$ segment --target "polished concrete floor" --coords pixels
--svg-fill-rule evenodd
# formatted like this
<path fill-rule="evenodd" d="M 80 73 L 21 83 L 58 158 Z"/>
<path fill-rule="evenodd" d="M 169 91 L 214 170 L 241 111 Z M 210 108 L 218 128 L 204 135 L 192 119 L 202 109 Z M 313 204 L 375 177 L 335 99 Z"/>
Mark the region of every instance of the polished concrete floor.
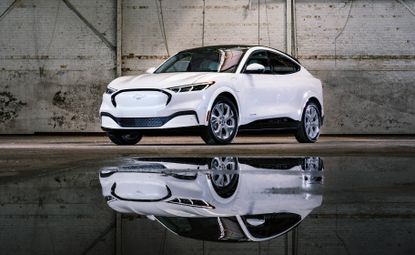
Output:
<path fill-rule="evenodd" d="M 2 153 L 7 152 L 24 152 L 37 151 L 41 152 L 50 150 L 58 152 L 64 151 L 69 152 L 81 151 L 82 152 L 86 150 L 90 153 L 131 153 L 149 155 L 187 155 L 191 152 L 195 156 L 201 155 L 218 154 L 239 154 L 250 155 L 254 154 L 263 155 L 288 154 L 296 153 L 305 154 L 322 154 L 327 155 L 362 154 L 410 155 L 415 153 L 415 136 L 354 136 L 350 135 L 344 136 L 322 136 L 317 143 L 311 144 L 301 144 L 296 141 L 294 137 L 289 135 L 263 136 L 240 136 L 236 138 L 232 144 L 224 146 L 211 146 L 205 145 L 199 137 L 144 137 L 136 146 L 117 146 L 111 143 L 107 137 L 103 135 L 84 135 L 80 136 L 72 135 L 51 136 L 47 135 L 33 136 L 12 136 L 4 135 L 0 137 L 0 150 Z"/>
<path fill-rule="evenodd" d="M 385 156 L 415 156 L 415 136 L 322 136 L 316 144 L 299 144 L 294 137 L 289 135 L 267 136 L 238 136 L 232 144 L 224 146 L 206 146 L 199 137 L 144 137 L 139 144 L 132 146 L 119 146 L 112 144 L 105 135 L 70 135 L 52 136 L 48 135 L 28 136 L 13 136 L 5 135 L 0 137 L 0 171 L 27 171 L 31 169 L 46 169 L 50 166 L 82 163 L 89 160 L 103 160 L 119 156 L 188 156 L 192 157 L 205 156 L 232 155 L 265 156 L 299 155 L 324 156 L 364 155 Z"/>
<path fill-rule="evenodd" d="M 135 146 L 114 146 L 105 136 L 48 136 L 0 136 L 0 245 L 3 249 L 1 254 L 314 254 L 413 254 L 415 234 L 415 136 L 324 136 L 315 144 L 298 144 L 291 136 L 254 137 L 238 137 L 233 144 L 226 146 L 206 146 L 198 137 L 145 137 L 141 143 Z M 240 190 L 247 190 L 261 187 L 261 183 L 254 183 L 255 168 L 273 168 L 274 175 L 285 174 L 288 162 L 303 160 L 309 156 L 320 157 L 323 168 L 321 175 L 322 203 L 312 211 L 302 223 L 292 231 L 269 241 L 254 243 L 221 243 L 196 240 L 177 236 L 156 222 L 137 214 L 121 214 L 111 209 L 106 203 L 98 176 L 100 170 L 110 168 L 136 169 L 143 157 L 149 157 L 158 164 L 166 164 L 157 157 L 171 158 L 176 171 L 178 167 L 177 163 L 182 158 L 200 163 L 202 158 L 210 160 L 216 156 L 231 156 L 254 172 L 250 174 L 240 172 L 240 178 L 246 186 Z M 302 190 L 295 187 L 288 188 L 281 182 L 271 189 L 278 196 L 274 204 L 284 204 L 285 199 Z M 141 179 L 132 175 L 126 183 Z"/>

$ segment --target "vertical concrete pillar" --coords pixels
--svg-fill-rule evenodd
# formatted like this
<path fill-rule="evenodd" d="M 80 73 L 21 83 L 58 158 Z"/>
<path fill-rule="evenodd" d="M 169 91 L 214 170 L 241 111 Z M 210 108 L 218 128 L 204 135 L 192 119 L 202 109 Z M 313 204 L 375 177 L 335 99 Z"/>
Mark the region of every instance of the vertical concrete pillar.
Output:
<path fill-rule="evenodd" d="M 122 76 L 122 0 L 117 0 L 117 5 L 116 10 L 117 8 L 116 21 L 116 76 L 118 77 Z"/>
<path fill-rule="evenodd" d="M 292 56 L 297 57 L 297 27 L 296 22 L 296 0 L 291 0 L 291 12 L 292 24 L 292 28 L 291 32 L 292 38 L 291 43 L 292 41 L 292 50 L 291 52 Z"/>
<path fill-rule="evenodd" d="M 291 18 L 292 10 L 291 12 L 292 6 L 292 0 L 286 0 L 286 52 L 289 54 L 291 54 L 292 46 L 292 16 Z"/>
<path fill-rule="evenodd" d="M 286 0 L 286 51 L 287 53 L 296 57 L 297 53 L 296 32 L 296 19 L 295 4 L 295 0 Z"/>

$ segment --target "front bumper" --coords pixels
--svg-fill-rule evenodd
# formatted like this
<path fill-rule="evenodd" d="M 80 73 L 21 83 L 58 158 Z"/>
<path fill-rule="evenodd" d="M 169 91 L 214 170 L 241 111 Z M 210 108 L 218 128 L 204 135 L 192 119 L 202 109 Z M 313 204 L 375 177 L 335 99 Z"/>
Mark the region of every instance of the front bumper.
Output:
<path fill-rule="evenodd" d="M 204 125 L 203 121 L 207 111 L 206 107 L 204 94 L 200 92 L 193 92 L 178 94 L 162 90 L 148 89 L 140 89 L 134 90 L 131 89 L 118 91 L 112 95 L 106 94 L 103 95 L 103 101 L 100 109 L 101 125 L 104 130 L 132 130 L 144 130 L 161 129 L 159 130 L 178 128 L 199 126 Z"/>
<path fill-rule="evenodd" d="M 168 116 L 160 117 L 116 117 L 106 112 L 101 112 L 101 124 L 103 128 L 112 129 L 137 129 L 172 128 L 184 127 L 197 126 L 199 125 L 199 120 L 196 111 L 180 111 L 182 112 L 177 112 Z"/>

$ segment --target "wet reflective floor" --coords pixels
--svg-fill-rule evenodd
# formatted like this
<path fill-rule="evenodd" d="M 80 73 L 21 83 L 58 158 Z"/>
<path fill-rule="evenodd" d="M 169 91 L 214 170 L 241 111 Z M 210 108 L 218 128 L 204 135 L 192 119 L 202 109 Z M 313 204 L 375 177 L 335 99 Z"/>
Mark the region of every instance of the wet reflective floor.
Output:
<path fill-rule="evenodd" d="M 31 165 L 24 161 L 2 161 L 2 168 L 8 165 L 19 166 L 22 171 L 8 171 L 4 168 L 0 173 L 0 238 L 1 254 L 339 254 L 412 254 L 415 247 L 415 157 L 341 156 L 288 156 L 256 157 L 244 156 L 153 158 L 130 155 L 100 160 L 86 160 L 76 164 L 57 164 L 42 168 L 40 162 Z"/>

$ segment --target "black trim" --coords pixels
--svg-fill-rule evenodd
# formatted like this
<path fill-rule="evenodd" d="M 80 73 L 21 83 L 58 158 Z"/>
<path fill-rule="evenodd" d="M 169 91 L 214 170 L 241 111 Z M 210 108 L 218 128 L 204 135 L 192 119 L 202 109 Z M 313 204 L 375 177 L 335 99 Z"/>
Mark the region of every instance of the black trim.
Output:
<path fill-rule="evenodd" d="M 279 170 L 288 170 L 296 166 L 303 166 L 306 158 L 254 158 L 250 158 L 242 157 L 238 159 L 241 164 L 246 164 L 256 168 L 274 169 Z"/>
<path fill-rule="evenodd" d="M 171 197 L 172 194 L 171 191 L 167 185 L 166 186 L 167 191 L 168 193 L 165 197 L 158 199 L 133 199 L 123 198 L 119 196 L 115 193 L 116 183 L 114 183 L 111 188 L 111 195 L 116 198 L 123 201 L 140 202 L 157 202 L 162 201 Z"/>
<path fill-rule="evenodd" d="M 240 126 L 238 130 L 238 134 L 248 134 L 263 135 L 281 133 L 290 133 L 295 132 L 298 128 L 300 122 L 289 118 L 275 118 L 271 119 L 259 120 Z M 137 133 L 145 135 L 170 136 L 170 135 L 187 136 L 195 135 L 197 136 L 201 135 L 204 130 L 206 126 L 199 125 L 199 126 L 186 127 L 174 128 L 156 128 L 152 129 L 132 128 L 126 129 L 122 128 L 116 129 L 101 127 L 103 131 L 111 133 Z M 104 112 L 100 115 L 105 116 L 109 116 Z"/>
<path fill-rule="evenodd" d="M 150 157 L 147 157 L 143 158 L 134 158 L 138 161 L 155 161 L 163 163 L 174 163 L 185 164 L 189 164 L 197 166 L 206 165 L 210 162 L 212 158 L 204 157 L 160 157 L 154 158 Z"/>
<path fill-rule="evenodd" d="M 143 117 L 139 118 L 129 117 L 124 117 L 118 118 L 106 112 L 102 112 L 100 116 L 105 116 L 110 118 L 114 120 L 120 127 L 129 127 L 133 128 L 148 127 L 161 127 L 167 123 L 169 121 L 174 118 L 178 116 L 187 115 L 194 115 L 196 118 L 198 124 L 199 124 L 199 120 L 196 112 L 194 111 L 181 111 L 172 114 L 168 116 L 160 117 Z"/>
<path fill-rule="evenodd" d="M 117 105 L 115 101 L 115 96 L 119 94 L 124 92 L 139 91 L 157 91 L 166 94 L 168 97 L 166 104 L 167 106 L 171 100 L 172 96 L 171 94 L 164 90 L 151 88 L 144 88 L 142 89 L 122 89 L 117 91 L 111 95 L 111 101 L 114 107 L 118 106 Z"/>
<path fill-rule="evenodd" d="M 190 51 L 200 50 L 205 49 L 220 50 L 236 48 L 244 48 L 248 49 L 254 47 L 255 47 L 255 45 L 251 45 L 235 44 L 225 44 L 221 45 L 214 45 L 198 47 L 193 48 L 181 51 L 179 53 Z"/>
<path fill-rule="evenodd" d="M 239 127 L 239 130 L 244 131 L 248 131 L 267 130 L 290 129 L 297 129 L 299 126 L 300 121 L 297 121 L 287 117 L 284 117 L 280 118 L 274 118 L 257 120 Z"/>
<path fill-rule="evenodd" d="M 139 133 L 145 135 L 201 135 L 206 126 L 199 125 L 197 126 L 173 128 L 157 128 L 162 126 L 175 117 L 185 115 L 194 115 L 198 123 L 200 123 L 196 111 L 182 111 L 163 117 L 135 118 L 118 118 L 106 112 L 102 112 L 100 116 L 107 116 L 114 120 L 121 128 L 117 129 L 101 127 L 102 130 L 113 133 Z M 239 127 L 238 132 L 240 134 L 261 134 L 290 133 L 298 129 L 300 123 L 301 122 L 287 117 L 283 117 L 279 118 L 274 118 L 257 120 Z M 146 124 L 147 125 L 136 125 L 138 122 Z M 124 127 L 131 127 L 128 129 L 124 129 Z M 156 123 L 158 125 L 148 125 Z M 124 125 L 126 121 L 128 125 Z M 149 129 L 143 129 L 149 127 Z M 154 127 L 154 129 L 150 128 Z"/>
<path fill-rule="evenodd" d="M 287 56 L 296 62 L 301 66 L 301 64 L 299 60 L 293 56 L 287 53 L 277 49 L 271 47 L 265 46 L 266 47 L 274 50 L 283 55 Z"/>

